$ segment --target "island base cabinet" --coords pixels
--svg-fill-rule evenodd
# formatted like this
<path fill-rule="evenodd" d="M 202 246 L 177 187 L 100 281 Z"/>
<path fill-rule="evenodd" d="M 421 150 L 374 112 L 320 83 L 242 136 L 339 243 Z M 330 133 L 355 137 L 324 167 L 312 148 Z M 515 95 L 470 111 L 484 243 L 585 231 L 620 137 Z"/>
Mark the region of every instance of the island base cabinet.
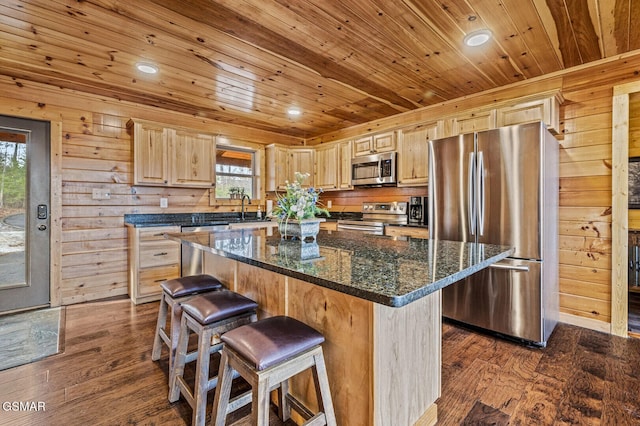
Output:
<path fill-rule="evenodd" d="M 288 301 L 288 315 L 301 321 L 321 332 L 325 338 L 323 345 L 324 356 L 328 374 L 330 388 L 338 425 L 372 425 L 373 402 L 371 398 L 373 379 L 371 348 L 371 339 L 372 335 L 371 322 L 373 303 L 329 289 L 288 277 L 289 296 Z M 310 371 L 306 371 L 291 380 L 290 392 L 314 413 L 318 410 L 315 394 L 315 389 Z"/>
<path fill-rule="evenodd" d="M 442 340 L 441 305 L 441 292 L 438 291 L 400 308 L 396 308 L 374 303 L 373 330 L 373 343 L 374 399 L 375 425 L 431 425 L 437 422 L 437 407 L 434 402 L 440 397 L 441 383 L 441 344 Z"/>
<path fill-rule="evenodd" d="M 258 319 L 276 315 L 287 315 L 304 322 L 324 335 L 323 348 L 331 393 L 338 424 L 344 426 L 389 426 L 434 425 L 437 420 L 436 400 L 441 394 L 441 292 L 439 291 L 399 308 L 389 307 L 291 277 L 205 252 L 205 272 L 216 275 L 223 271 L 225 284 L 231 289 L 256 301 L 259 305 Z M 290 393 L 312 412 L 318 411 L 311 371 L 306 371 L 290 380 Z M 292 411 L 292 418 L 298 424 L 302 423 L 302 418 Z"/>

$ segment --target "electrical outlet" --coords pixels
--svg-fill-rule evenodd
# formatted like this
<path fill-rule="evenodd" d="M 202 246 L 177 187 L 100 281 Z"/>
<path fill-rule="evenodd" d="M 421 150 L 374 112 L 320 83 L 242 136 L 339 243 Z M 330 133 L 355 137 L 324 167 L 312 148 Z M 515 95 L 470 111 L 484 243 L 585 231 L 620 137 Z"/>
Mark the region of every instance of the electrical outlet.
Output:
<path fill-rule="evenodd" d="M 332 206 L 332 200 L 328 200 L 327 203 L 327 208 L 331 208 Z"/>
<path fill-rule="evenodd" d="M 110 193 L 108 190 L 100 188 L 93 188 L 92 193 L 92 199 L 97 200 L 106 200 L 110 199 Z"/>
<path fill-rule="evenodd" d="M 160 198 L 160 207 L 163 208 L 168 208 L 168 198 Z"/>

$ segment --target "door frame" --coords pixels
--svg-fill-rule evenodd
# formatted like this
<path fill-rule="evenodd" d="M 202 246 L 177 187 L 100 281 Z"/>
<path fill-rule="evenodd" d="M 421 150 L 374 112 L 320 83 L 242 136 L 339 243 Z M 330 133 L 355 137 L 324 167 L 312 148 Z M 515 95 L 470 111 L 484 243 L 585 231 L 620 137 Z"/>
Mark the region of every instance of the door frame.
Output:
<path fill-rule="evenodd" d="M 35 103 L 20 101 L 10 98 L 0 98 L 5 102 L 0 102 L 0 114 L 19 118 L 41 120 L 50 122 L 50 237 L 50 307 L 61 306 L 62 250 L 61 220 L 62 216 L 62 120 L 61 115 L 44 111 L 34 111 Z"/>
<path fill-rule="evenodd" d="M 633 94 L 640 93 L 640 81 L 613 86 L 612 125 L 612 260 L 611 283 L 611 334 L 628 338 L 628 215 L 628 171 L 629 163 L 628 159 L 629 147 L 629 97 Z"/>

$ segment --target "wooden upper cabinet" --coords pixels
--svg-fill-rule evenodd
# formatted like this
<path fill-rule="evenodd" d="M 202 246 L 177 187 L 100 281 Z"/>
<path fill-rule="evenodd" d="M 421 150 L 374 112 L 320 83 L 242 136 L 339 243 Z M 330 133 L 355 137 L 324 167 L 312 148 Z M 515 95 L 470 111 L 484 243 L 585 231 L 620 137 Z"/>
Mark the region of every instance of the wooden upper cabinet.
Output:
<path fill-rule="evenodd" d="M 397 174 L 398 186 L 423 186 L 428 184 L 428 140 L 439 138 L 442 131 L 442 122 L 432 122 L 434 123 L 423 124 L 400 130 L 398 133 L 397 166 Z"/>
<path fill-rule="evenodd" d="M 170 184 L 172 186 L 199 187 L 205 187 L 209 188 L 215 185 L 215 139 L 213 135 L 206 134 L 185 130 L 171 130 L 169 141 Z"/>
<path fill-rule="evenodd" d="M 273 144 L 265 147 L 266 177 L 265 191 L 270 191 L 283 190 L 286 186 L 286 180 L 288 180 L 289 155 L 288 150 L 286 147 Z"/>
<path fill-rule="evenodd" d="M 308 173 L 309 175 L 303 186 L 314 186 L 314 158 L 315 149 L 311 148 L 291 148 L 289 151 L 289 177 L 288 179 L 291 183 L 295 178 L 295 172 Z"/>
<path fill-rule="evenodd" d="M 326 191 L 335 190 L 339 189 L 338 184 L 340 168 L 339 155 L 339 146 L 337 143 L 330 144 L 317 147 L 315 151 L 315 187 L 320 188 Z"/>
<path fill-rule="evenodd" d="M 453 136 L 487 130 L 496 128 L 496 109 L 489 109 L 491 110 L 480 111 L 458 116 L 445 120 L 445 129 L 443 137 Z"/>
<path fill-rule="evenodd" d="M 560 101 L 556 95 L 544 98 L 502 107 L 497 110 L 497 127 L 541 121 L 545 123 L 547 127 L 552 133 L 557 134 L 560 132 Z"/>
<path fill-rule="evenodd" d="M 134 144 L 134 185 L 159 185 L 163 186 L 168 184 L 168 153 L 167 149 L 168 143 L 168 133 L 167 129 L 160 125 L 144 122 L 137 122 L 130 121 L 128 125 L 132 129 Z"/>
<path fill-rule="evenodd" d="M 395 131 L 387 132 L 358 138 L 353 141 L 353 156 L 360 156 L 384 152 L 394 151 L 396 147 Z"/>
<path fill-rule="evenodd" d="M 344 190 L 349 190 L 353 189 L 352 180 L 352 168 L 351 164 L 352 154 L 352 149 L 353 142 L 349 140 L 350 141 L 342 141 L 338 143 L 339 157 L 339 164 L 340 164 L 338 180 L 338 185 L 339 189 Z"/>
<path fill-rule="evenodd" d="M 214 136 L 186 129 L 176 129 L 156 123 L 133 119 L 128 122 L 128 127 L 132 129 L 134 157 L 134 185 L 163 186 L 198 187 L 211 188 L 215 183 L 215 140 Z"/>
<path fill-rule="evenodd" d="M 291 182 L 295 179 L 294 172 L 309 173 L 309 177 L 305 182 L 304 186 L 313 186 L 314 182 L 314 149 L 310 148 L 289 148 L 285 146 L 274 144 L 270 144 L 265 149 L 266 171 L 266 182 L 265 191 L 285 190 L 287 181 Z"/>

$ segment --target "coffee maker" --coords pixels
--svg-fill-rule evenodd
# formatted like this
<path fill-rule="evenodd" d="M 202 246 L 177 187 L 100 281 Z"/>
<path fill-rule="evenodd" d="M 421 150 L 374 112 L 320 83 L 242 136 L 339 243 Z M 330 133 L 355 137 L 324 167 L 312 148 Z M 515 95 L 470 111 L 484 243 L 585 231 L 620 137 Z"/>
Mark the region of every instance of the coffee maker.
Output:
<path fill-rule="evenodd" d="M 408 223 L 416 225 L 417 224 L 423 224 L 424 218 L 424 210 L 425 206 L 423 204 L 423 197 L 415 196 L 411 196 L 409 204 Z"/>

